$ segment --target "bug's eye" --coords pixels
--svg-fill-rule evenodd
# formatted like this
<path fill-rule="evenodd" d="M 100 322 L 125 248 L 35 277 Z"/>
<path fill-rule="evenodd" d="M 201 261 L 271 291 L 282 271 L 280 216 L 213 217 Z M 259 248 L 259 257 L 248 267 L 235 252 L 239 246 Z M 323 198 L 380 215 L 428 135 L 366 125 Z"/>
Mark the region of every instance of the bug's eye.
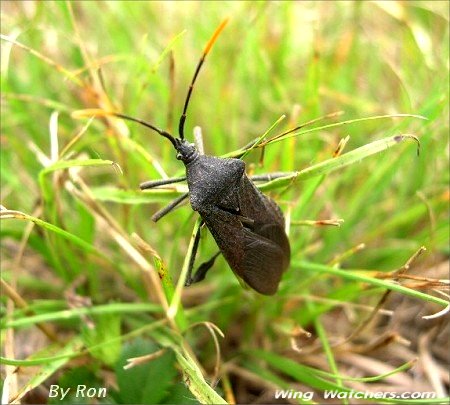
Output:
<path fill-rule="evenodd" d="M 177 153 L 176 158 L 176 159 L 181 160 L 182 158 L 182 154 L 181 153 Z"/>

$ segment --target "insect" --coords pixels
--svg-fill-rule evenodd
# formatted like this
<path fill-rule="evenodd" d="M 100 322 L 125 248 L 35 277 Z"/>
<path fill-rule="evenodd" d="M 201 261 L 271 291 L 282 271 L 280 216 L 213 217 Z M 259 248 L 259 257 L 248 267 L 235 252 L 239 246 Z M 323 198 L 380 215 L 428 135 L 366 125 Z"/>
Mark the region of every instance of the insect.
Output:
<path fill-rule="evenodd" d="M 260 192 L 245 173 L 245 164 L 241 159 L 231 158 L 222 158 L 200 154 L 194 145 L 185 140 L 184 129 L 188 106 L 197 77 L 206 57 L 228 20 L 224 20 L 217 28 L 208 42 L 198 63 L 186 97 L 178 128 L 179 138 L 144 121 L 117 113 L 111 113 L 118 117 L 140 123 L 156 132 L 170 141 L 177 152 L 176 158 L 182 161 L 186 169 L 186 177 L 145 182 L 139 186 L 142 190 L 186 180 L 190 192 L 183 195 L 155 214 L 152 218 L 155 222 L 172 210 L 188 197 L 193 210 L 198 212 L 202 221 L 211 233 L 220 250 L 213 258 L 199 267 L 193 276 L 192 272 L 201 232 L 196 232 L 191 260 L 185 285 L 189 285 L 202 280 L 221 252 L 235 274 L 246 284 L 261 294 L 272 295 L 276 293 L 283 272 L 288 268 L 290 261 L 290 244 L 286 234 L 283 214 L 275 202 Z"/>

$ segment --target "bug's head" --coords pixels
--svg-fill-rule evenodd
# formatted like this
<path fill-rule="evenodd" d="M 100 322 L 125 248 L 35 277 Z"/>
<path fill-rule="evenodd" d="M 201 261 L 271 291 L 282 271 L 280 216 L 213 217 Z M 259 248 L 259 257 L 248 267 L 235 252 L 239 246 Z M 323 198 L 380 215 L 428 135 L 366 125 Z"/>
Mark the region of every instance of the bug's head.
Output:
<path fill-rule="evenodd" d="M 199 153 L 194 144 L 190 143 L 185 139 L 175 138 L 175 147 L 177 151 L 176 158 L 186 164 L 190 163 L 198 157 Z"/>

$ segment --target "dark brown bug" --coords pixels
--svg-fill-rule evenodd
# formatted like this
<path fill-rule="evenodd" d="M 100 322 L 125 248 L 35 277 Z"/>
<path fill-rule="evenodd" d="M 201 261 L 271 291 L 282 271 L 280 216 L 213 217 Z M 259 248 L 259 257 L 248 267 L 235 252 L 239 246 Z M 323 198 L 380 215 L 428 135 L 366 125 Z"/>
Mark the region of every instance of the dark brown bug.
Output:
<path fill-rule="evenodd" d="M 184 138 L 184 127 L 189 103 L 194 85 L 202 65 L 210 49 L 227 22 L 225 19 L 216 30 L 204 49 L 190 85 L 179 122 L 179 138 L 175 137 L 169 133 L 141 120 L 121 114 L 111 113 L 115 116 L 140 123 L 168 139 L 177 151 L 177 159 L 182 161 L 186 169 L 186 177 L 145 182 L 140 185 L 141 190 L 187 180 L 189 192 L 175 200 L 152 217 L 155 222 L 173 209 L 189 196 L 192 209 L 198 212 L 202 220 L 213 236 L 220 250 L 212 259 L 201 265 L 192 277 L 192 271 L 200 235 L 197 231 L 186 286 L 204 279 L 218 254 L 222 253 L 234 273 L 249 286 L 261 294 L 272 295 L 276 293 L 283 272 L 288 268 L 290 261 L 290 246 L 285 230 L 283 214 L 275 202 L 260 192 L 245 173 L 245 164 L 242 160 L 233 158 L 222 158 L 200 154 L 195 147 Z"/>

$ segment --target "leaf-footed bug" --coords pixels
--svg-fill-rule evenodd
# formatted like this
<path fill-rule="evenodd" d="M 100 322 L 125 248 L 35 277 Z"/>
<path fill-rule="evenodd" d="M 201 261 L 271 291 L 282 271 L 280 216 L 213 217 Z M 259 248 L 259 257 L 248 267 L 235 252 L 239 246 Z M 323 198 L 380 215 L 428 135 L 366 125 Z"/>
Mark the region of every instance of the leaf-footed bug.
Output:
<path fill-rule="evenodd" d="M 189 103 L 197 77 L 205 59 L 211 48 L 228 21 L 226 18 L 217 28 L 208 42 L 198 63 L 186 97 L 178 128 L 179 138 L 175 137 L 166 131 L 162 130 L 147 122 L 120 113 L 108 112 L 103 113 L 139 123 L 151 129 L 169 140 L 177 152 L 177 159 L 182 161 L 186 169 L 186 177 L 149 181 L 139 185 L 142 190 L 187 180 L 189 192 L 172 201 L 168 206 L 154 214 L 152 218 L 155 222 L 168 213 L 188 197 L 193 210 L 198 212 L 202 220 L 213 236 L 220 250 L 212 259 L 202 264 L 192 277 L 192 271 L 200 237 L 199 230 L 195 236 L 192 255 L 185 284 L 189 285 L 202 280 L 221 252 L 236 276 L 249 286 L 261 294 L 272 295 L 276 293 L 283 272 L 288 268 L 290 261 L 290 244 L 286 234 L 283 214 L 275 202 L 260 192 L 245 173 L 245 163 L 239 158 L 222 158 L 200 154 L 194 145 L 188 142 L 184 136 L 184 127 Z"/>

